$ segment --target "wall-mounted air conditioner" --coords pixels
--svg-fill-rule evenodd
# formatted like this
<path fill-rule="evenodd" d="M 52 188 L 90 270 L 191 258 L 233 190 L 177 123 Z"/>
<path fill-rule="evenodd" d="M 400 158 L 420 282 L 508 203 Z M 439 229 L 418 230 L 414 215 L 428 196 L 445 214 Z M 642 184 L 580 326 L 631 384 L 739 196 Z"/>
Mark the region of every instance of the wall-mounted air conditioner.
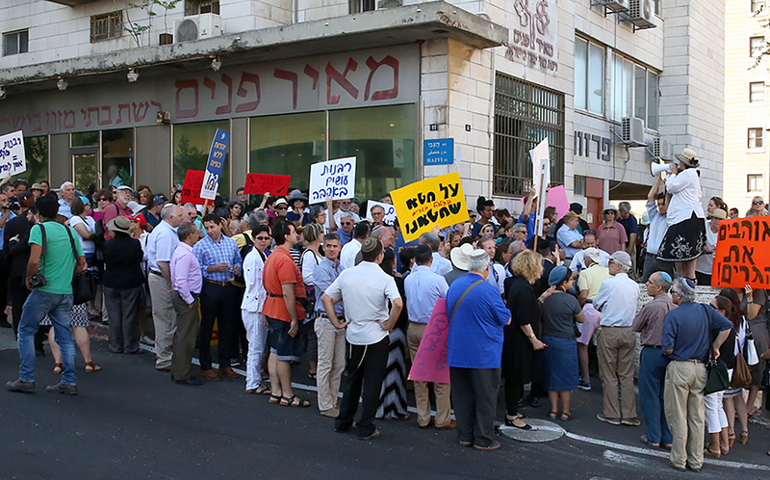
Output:
<path fill-rule="evenodd" d="M 653 142 L 653 156 L 667 161 L 671 161 L 673 157 L 673 150 L 671 144 L 666 140 L 660 137 L 656 137 Z"/>
<path fill-rule="evenodd" d="M 624 145 L 628 147 L 641 147 L 646 146 L 644 136 L 644 123 L 642 119 L 635 117 L 623 117 L 621 123 L 621 139 Z"/>
<path fill-rule="evenodd" d="M 644 29 L 657 27 L 654 21 L 655 12 L 654 0 L 629 0 L 628 20 L 634 25 L 635 29 Z"/>
<path fill-rule="evenodd" d="M 176 43 L 219 36 L 223 33 L 221 27 L 222 24 L 220 15 L 209 13 L 202 14 L 185 17 L 184 19 L 175 21 L 175 34 L 174 39 Z"/>
<path fill-rule="evenodd" d="M 594 5 L 599 5 L 604 7 L 606 13 L 616 13 L 625 12 L 629 10 L 630 6 L 630 0 L 601 0 Z"/>

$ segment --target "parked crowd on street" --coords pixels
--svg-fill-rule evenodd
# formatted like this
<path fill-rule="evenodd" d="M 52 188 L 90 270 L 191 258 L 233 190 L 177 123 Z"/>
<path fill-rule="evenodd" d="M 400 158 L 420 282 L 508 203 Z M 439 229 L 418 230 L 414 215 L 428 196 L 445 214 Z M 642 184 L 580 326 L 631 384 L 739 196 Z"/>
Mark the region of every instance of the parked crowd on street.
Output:
<path fill-rule="evenodd" d="M 643 427 L 642 444 L 669 450 L 672 469 L 699 471 L 705 457 L 727 456 L 735 443 L 749 442 L 749 423 L 762 388 L 767 409 L 770 350 L 770 304 L 765 290 L 724 288 L 706 304 L 696 302 L 696 285 L 710 285 L 719 223 L 733 213 L 717 196 L 702 204 L 696 151 L 684 149 L 666 177 L 658 176 L 648 195 L 644 217 L 637 221 L 628 202 L 604 207 L 600 226 L 591 229 L 578 202 L 561 218 L 553 206 L 542 212 L 542 235 L 537 234 L 537 200 L 532 189 L 518 218 L 482 196 L 464 223 L 423 233 L 417 241 L 405 242 L 397 219 L 388 219 L 380 205 L 368 210 L 356 199 L 331 200 L 310 207 L 305 193 L 294 189 L 286 198 L 265 194 L 256 202 L 240 188 L 229 205 L 220 197 L 203 206 L 183 202 L 180 185 L 167 197 L 146 187 L 119 186 L 82 193 L 67 181 L 55 192 L 45 181 L 28 186 L 22 179 L 0 187 L 0 242 L 4 255 L 0 301 L 5 297 L 12 328 L 17 334 L 20 360 L 19 377 L 5 386 L 13 392 L 35 392 L 35 368 L 47 338 L 61 382 L 45 389 L 50 392 L 77 395 L 76 344 L 89 375 L 102 370 L 91 354 L 87 329 L 91 322 L 107 323 L 112 354 L 143 354 L 142 342 L 154 348 L 156 370 L 169 373 L 174 383 L 189 386 L 226 380 L 244 381 L 244 394 L 265 396 L 268 403 L 297 408 L 317 407 L 320 414 L 333 419 L 335 432 L 355 431 L 360 440 L 380 437 L 375 419 L 408 419 L 407 387 L 414 388 L 417 427 L 456 431 L 459 445 L 495 451 L 495 419 L 507 427 L 532 430 L 519 408 L 547 398 L 549 419 L 567 422 L 576 417 L 571 405 L 573 391 L 593 389 L 588 365 L 597 360 L 604 401 L 597 420 L 614 426 Z M 438 302 L 445 303 L 449 327 L 446 344 L 450 383 L 407 382 L 407 376 Z M 298 362 L 307 362 L 318 396 L 305 399 L 291 387 Z M 718 360 L 727 367 L 729 385 L 704 395 Z M 763 199 L 756 196 L 747 215 L 768 215 Z M 497 397 L 503 386 L 506 415 L 497 420 Z M 197 348 L 200 370 L 191 366 Z M 633 391 L 637 362 L 639 394 Z M 376 201 L 393 204 L 387 193 Z M 650 299 L 637 309 L 644 292 Z M 245 369 L 245 378 L 232 367 Z"/>

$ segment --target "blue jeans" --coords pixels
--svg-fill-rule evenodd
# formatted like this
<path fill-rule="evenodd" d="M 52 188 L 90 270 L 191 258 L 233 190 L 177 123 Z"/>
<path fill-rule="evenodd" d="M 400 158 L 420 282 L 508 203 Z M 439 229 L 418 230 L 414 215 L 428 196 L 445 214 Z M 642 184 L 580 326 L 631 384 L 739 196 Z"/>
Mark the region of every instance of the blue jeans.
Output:
<path fill-rule="evenodd" d="M 639 388 L 639 402 L 646 424 L 646 434 L 649 442 L 670 445 L 673 439 L 666 420 L 663 403 L 665 377 L 668 360 L 663 354 L 663 349 L 651 347 L 644 347 L 640 355 L 640 366 L 638 382 Z"/>
<path fill-rule="evenodd" d="M 62 375 L 62 384 L 76 385 L 75 362 L 75 349 L 70 328 L 71 312 L 73 304 L 73 294 L 57 294 L 41 291 L 36 289 L 31 292 L 23 306 L 18 332 L 18 346 L 20 358 L 19 378 L 26 382 L 34 382 L 34 370 L 36 362 L 34 343 L 34 337 L 39 327 L 39 322 L 48 314 L 51 319 L 55 335 L 55 339 L 61 350 L 63 368 Z"/>

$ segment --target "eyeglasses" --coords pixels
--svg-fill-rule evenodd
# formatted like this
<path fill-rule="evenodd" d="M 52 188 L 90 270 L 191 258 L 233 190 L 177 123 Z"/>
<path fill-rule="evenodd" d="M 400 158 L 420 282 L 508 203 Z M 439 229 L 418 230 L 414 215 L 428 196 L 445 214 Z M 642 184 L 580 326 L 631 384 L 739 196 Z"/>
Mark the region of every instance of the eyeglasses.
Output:
<path fill-rule="evenodd" d="M 288 207 L 284 205 L 276 207 L 277 210 L 287 210 Z"/>
<path fill-rule="evenodd" d="M 259 237 L 255 237 L 256 240 L 261 241 L 268 241 L 272 238 L 268 237 L 260 236 Z"/>
<path fill-rule="evenodd" d="M 546 227 L 550 227 L 551 225 L 551 223 L 543 223 L 543 226 Z"/>
<path fill-rule="evenodd" d="M 98 198 L 97 201 L 107 201 L 107 198 L 101 197 L 102 198 Z"/>
<path fill-rule="evenodd" d="M 765 203 L 762 201 L 752 201 L 753 205 L 761 205 Z"/>
<path fill-rule="evenodd" d="M 341 225 L 353 225 L 353 223 L 351 222 L 340 222 Z"/>

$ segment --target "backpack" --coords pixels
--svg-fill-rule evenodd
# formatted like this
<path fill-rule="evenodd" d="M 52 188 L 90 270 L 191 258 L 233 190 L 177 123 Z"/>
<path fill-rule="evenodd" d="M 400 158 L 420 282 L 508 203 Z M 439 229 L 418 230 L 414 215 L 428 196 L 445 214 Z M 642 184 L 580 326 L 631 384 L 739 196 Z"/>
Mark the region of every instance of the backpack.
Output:
<path fill-rule="evenodd" d="M 315 289 L 314 285 L 310 285 L 304 284 L 305 288 L 306 296 L 305 300 L 307 305 L 306 310 L 306 321 L 312 320 L 316 318 L 315 308 L 316 300 Z M 300 259 L 300 263 L 299 268 L 301 273 L 302 269 L 302 264 L 305 257 L 305 253 L 309 250 L 312 254 L 316 262 L 317 267 L 320 263 L 317 255 L 309 249 L 302 253 Z"/>

